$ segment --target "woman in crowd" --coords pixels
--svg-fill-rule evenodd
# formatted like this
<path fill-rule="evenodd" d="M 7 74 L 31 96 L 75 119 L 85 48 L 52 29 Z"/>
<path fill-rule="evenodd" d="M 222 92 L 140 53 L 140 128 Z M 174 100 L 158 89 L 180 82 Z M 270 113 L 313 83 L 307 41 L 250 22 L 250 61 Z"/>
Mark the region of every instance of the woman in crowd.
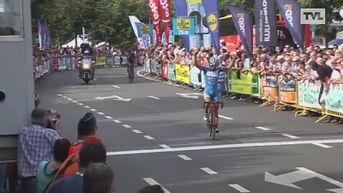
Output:
<path fill-rule="evenodd" d="M 54 160 L 50 161 L 44 161 L 39 164 L 37 179 L 37 187 L 38 193 L 43 193 L 55 176 L 55 175 L 59 169 L 62 163 L 67 159 L 68 155 L 69 148 L 71 147 L 71 144 L 69 140 L 65 138 L 60 138 L 62 139 L 57 140 L 54 145 Z"/>

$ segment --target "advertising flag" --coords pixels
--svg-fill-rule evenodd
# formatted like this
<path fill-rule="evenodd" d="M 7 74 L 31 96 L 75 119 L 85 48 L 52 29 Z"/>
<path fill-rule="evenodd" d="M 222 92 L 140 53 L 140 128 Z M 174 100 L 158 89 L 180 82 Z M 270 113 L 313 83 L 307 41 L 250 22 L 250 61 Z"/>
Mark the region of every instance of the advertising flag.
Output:
<path fill-rule="evenodd" d="M 159 0 L 161 16 L 162 21 L 164 26 L 164 30 L 165 38 L 166 40 L 169 40 L 170 32 L 169 34 L 170 29 L 171 17 L 171 0 Z M 165 41 L 167 42 L 169 41 Z"/>
<path fill-rule="evenodd" d="M 141 46 L 145 47 L 143 45 L 143 41 L 141 37 L 142 37 L 140 30 L 141 23 L 139 19 L 135 16 L 129 16 L 129 19 L 135 35 L 137 39 L 138 43 L 139 41 L 140 46 Z"/>
<path fill-rule="evenodd" d="M 274 47 L 278 46 L 277 45 L 277 33 L 276 20 L 275 13 L 276 15 L 275 1 L 273 0 L 255 0 L 255 12 L 256 34 L 256 41 L 258 45 L 262 45 L 267 48 Z"/>
<path fill-rule="evenodd" d="M 206 17 L 207 23 L 208 24 L 212 39 L 212 42 L 214 46 L 216 51 L 216 55 L 219 55 L 220 51 L 220 46 L 219 27 L 219 15 L 218 4 L 218 0 L 203 0 L 203 5 L 206 13 Z"/>
<path fill-rule="evenodd" d="M 161 43 L 162 34 L 161 27 L 161 23 L 160 8 L 160 1 L 158 0 L 147 0 L 148 2 L 148 6 L 150 13 L 152 21 L 153 26 L 156 34 L 156 43 L 159 44 Z"/>
<path fill-rule="evenodd" d="M 301 48 L 303 48 L 304 44 L 303 30 L 302 26 L 300 22 L 300 4 L 295 0 L 276 0 L 279 9 L 281 13 L 283 18 L 285 18 L 286 24 L 286 26 L 289 30 L 292 36 L 295 43 Z"/>
<path fill-rule="evenodd" d="M 251 57 L 253 56 L 253 31 L 252 27 L 253 27 L 252 15 L 246 10 L 240 7 L 234 6 L 229 6 L 230 11 L 232 15 L 233 21 L 237 32 L 242 42 L 248 56 Z"/>
<path fill-rule="evenodd" d="M 174 0 L 174 4 L 177 18 L 178 17 L 187 17 L 187 5 L 186 0 Z M 183 38 L 184 47 L 185 47 L 188 51 L 190 46 L 189 39 L 188 35 L 184 35 Z"/>

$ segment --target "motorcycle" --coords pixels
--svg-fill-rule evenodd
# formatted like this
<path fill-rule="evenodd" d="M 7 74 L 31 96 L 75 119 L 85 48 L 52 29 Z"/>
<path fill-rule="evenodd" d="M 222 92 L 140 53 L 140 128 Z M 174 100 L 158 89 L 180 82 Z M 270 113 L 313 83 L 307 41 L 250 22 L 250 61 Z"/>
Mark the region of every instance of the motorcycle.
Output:
<path fill-rule="evenodd" d="M 93 66 L 95 62 L 95 61 L 92 60 L 91 57 L 85 57 L 79 62 L 80 66 L 80 77 L 87 85 L 91 79 L 92 81 L 94 77 L 94 71 Z"/>

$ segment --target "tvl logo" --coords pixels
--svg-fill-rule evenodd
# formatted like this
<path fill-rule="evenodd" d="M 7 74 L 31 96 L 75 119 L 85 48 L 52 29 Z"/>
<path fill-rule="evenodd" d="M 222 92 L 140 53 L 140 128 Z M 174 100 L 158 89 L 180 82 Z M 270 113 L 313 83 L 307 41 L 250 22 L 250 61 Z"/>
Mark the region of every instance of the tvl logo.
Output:
<path fill-rule="evenodd" d="M 301 11 L 301 24 L 313 24 L 311 25 L 325 24 L 325 9 L 317 8 L 312 9 L 302 8 Z"/>
<path fill-rule="evenodd" d="M 323 17 L 322 17 L 320 12 L 314 12 L 316 13 L 310 12 L 304 12 L 305 18 L 306 20 L 310 20 L 310 19 L 314 20 L 319 19 L 317 20 L 322 20 L 325 18 Z"/>

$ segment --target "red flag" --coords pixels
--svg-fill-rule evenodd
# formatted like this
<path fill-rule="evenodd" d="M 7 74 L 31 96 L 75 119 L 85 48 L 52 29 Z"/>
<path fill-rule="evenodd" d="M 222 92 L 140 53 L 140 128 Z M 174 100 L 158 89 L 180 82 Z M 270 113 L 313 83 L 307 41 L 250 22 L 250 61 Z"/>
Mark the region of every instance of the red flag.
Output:
<path fill-rule="evenodd" d="M 160 22 L 161 21 L 160 16 L 159 9 L 160 5 L 159 0 L 147 0 L 148 2 L 148 7 L 150 12 L 153 25 L 153 27 L 156 33 L 156 36 L 157 44 L 160 44 L 161 42 L 161 38 L 162 38 Z"/>
<path fill-rule="evenodd" d="M 167 45 L 169 42 L 169 35 L 170 37 L 169 31 L 171 19 L 171 0 L 159 0 L 160 6 L 161 15 L 164 26 L 164 30 L 166 43 Z"/>

